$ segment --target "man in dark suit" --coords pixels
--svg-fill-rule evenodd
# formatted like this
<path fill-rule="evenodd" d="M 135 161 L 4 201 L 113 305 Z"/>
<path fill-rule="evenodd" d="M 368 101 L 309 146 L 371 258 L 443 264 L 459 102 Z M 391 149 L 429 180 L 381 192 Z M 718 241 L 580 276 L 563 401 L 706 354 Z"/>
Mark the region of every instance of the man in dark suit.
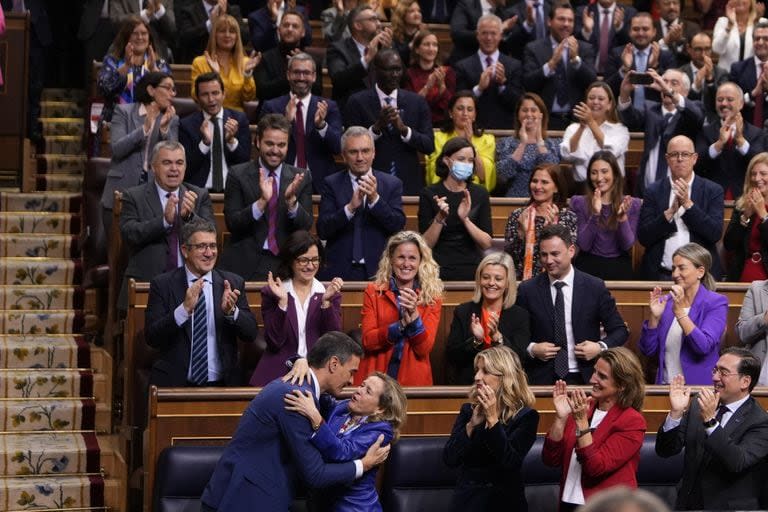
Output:
<path fill-rule="evenodd" d="M 628 331 L 616 307 L 615 301 L 602 280 L 575 269 L 572 264 L 575 248 L 568 228 L 558 224 L 551 224 L 542 229 L 539 242 L 539 253 L 542 266 L 545 270 L 534 278 L 522 282 L 518 289 L 517 304 L 529 312 L 531 320 L 531 342 L 525 347 L 516 347 L 517 353 L 524 352 L 528 355 L 524 363 L 531 385 L 550 385 L 560 378 L 571 384 L 584 384 L 588 382 L 593 372 L 594 361 L 601 351 L 624 344 L 628 337 Z M 601 326 L 605 332 L 605 338 L 601 339 Z"/>
<path fill-rule="evenodd" d="M 478 52 L 460 61 L 453 66 L 456 72 L 456 90 L 471 90 L 477 99 L 477 125 L 482 128 L 491 129 L 512 129 L 516 115 L 515 108 L 522 91 L 521 84 L 521 63 L 517 60 L 500 53 L 499 46 L 502 36 L 502 20 L 495 15 L 490 14 L 482 16 L 477 24 L 477 38 L 480 48 Z"/>
<path fill-rule="evenodd" d="M 539 39 L 545 39 L 549 34 L 548 21 L 553 3 L 549 0 L 526 0 L 512 3 L 506 14 L 518 21 L 515 26 L 519 26 L 521 30 L 517 31 L 513 28 L 505 33 L 500 47 L 504 53 L 522 61 L 524 48 L 527 43 Z"/>
<path fill-rule="evenodd" d="M 194 58 L 203 54 L 206 49 L 209 38 L 212 34 L 212 28 L 219 17 L 223 14 L 231 15 L 239 22 L 243 44 L 247 42 L 248 27 L 244 22 L 239 6 L 228 4 L 226 0 L 193 0 L 185 4 L 179 4 L 179 0 L 176 0 L 176 22 L 178 29 L 179 44 L 178 55 L 174 55 L 176 63 L 191 63 Z"/>
<path fill-rule="evenodd" d="M 647 186 L 656 181 L 667 178 L 668 173 L 665 152 L 668 141 L 676 135 L 685 135 L 692 139 L 700 129 L 704 119 L 700 102 L 688 99 L 690 84 L 686 75 L 679 70 L 669 69 L 661 77 L 654 70 L 648 71 L 654 80 L 654 88 L 662 92 L 662 103 L 646 100 L 644 110 L 639 110 L 632 105 L 631 95 L 635 86 L 629 81 L 632 72 L 624 76 L 618 101 L 618 109 L 621 120 L 630 131 L 645 132 L 645 139 L 639 172 L 635 179 L 634 188 L 640 198 Z"/>
<path fill-rule="evenodd" d="M 449 21 L 456 5 L 456 0 L 419 0 L 419 4 L 421 9 L 424 23 L 447 24 Z"/>
<path fill-rule="evenodd" d="M 703 106 L 706 125 L 718 119 L 715 102 L 716 93 L 718 85 L 727 80 L 729 74 L 724 70 L 714 65 L 712 58 L 712 39 L 706 32 L 700 32 L 692 37 L 686 46 L 690 61 L 679 69 L 690 79 L 691 85 L 688 97 L 693 100 L 700 100 Z"/>
<path fill-rule="evenodd" d="M 178 142 L 159 142 L 153 149 L 151 161 L 154 180 L 128 189 L 123 193 L 120 220 L 121 236 L 128 249 L 129 256 L 119 302 L 122 310 L 127 306 L 127 280 L 131 278 L 146 282 L 158 275 L 182 265 L 182 256 L 178 246 L 181 226 L 197 217 L 212 221 L 214 217 L 210 197 L 205 189 L 183 184 L 185 169 L 184 147 Z"/>
<path fill-rule="evenodd" d="M 326 61 L 329 75 L 333 86 L 332 97 L 342 110 L 348 97 L 355 92 L 366 89 L 373 85 L 369 77 L 371 63 L 380 50 L 392 47 L 392 33 L 389 28 L 383 29 L 377 13 L 367 5 L 361 5 L 351 10 L 347 19 L 351 36 L 336 42 L 329 46 L 326 55 Z"/>
<path fill-rule="evenodd" d="M 762 22 L 755 25 L 752 36 L 754 56 L 731 64 L 729 80 L 737 84 L 746 92 L 744 105 L 742 113 L 744 119 L 755 126 L 762 129 L 768 116 L 768 67 L 768 22 Z"/>
<path fill-rule="evenodd" d="M 695 22 L 687 20 L 683 20 L 680 16 L 681 10 L 680 0 L 656 0 L 659 11 L 659 19 L 654 21 L 654 27 L 656 31 L 656 40 L 659 42 L 661 49 L 670 51 L 673 55 L 675 59 L 675 65 L 679 67 L 684 65 L 691 60 L 686 48 L 694 36 L 700 32 L 701 28 L 699 24 Z"/>
<path fill-rule="evenodd" d="M 91 84 L 92 61 L 102 61 L 115 37 L 116 29 L 109 17 L 109 9 L 104 10 L 105 0 L 87 0 L 83 3 L 77 37 L 82 43 L 82 52 L 85 75 L 85 84 Z"/>
<path fill-rule="evenodd" d="M 298 53 L 290 58 L 286 75 L 290 88 L 290 93 L 268 101 L 263 105 L 262 115 L 274 113 L 283 114 L 293 125 L 286 160 L 297 167 L 309 169 L 312 175 L 314 192 L 319 194 L 325 177 L 336 171 L 334 156 L 342 151 L 340 144 L 342 128 L 342 118 L 335 101 L 312 95 L 310 90 L 317 81 L 316 63 L 312 57 L 305 53 Z M 302 125 L 298 127 L 297 122 L 300 117 Z"/>
<path fill-rule="evenodd" d="M 589 43 L 596 49 L 596 55 L 595 68 L 599 74 L 604 74 L 607 65 L 609 53 L 613 47 L 626 45 L 629 41 L 629 28 L 631 19 L 637 12 L 632 6 L 619 6 L 615 0 L 600 0 L 579 8 L 576 14 L 576 20 L 575 37 Z"/>
<path fill-rule="evenodd" d="M 299 393 L 312 396 L 317 404 L 323 392 L 338 397 L 346 386 L 351 385 L 363 354 L 360 345 L 343 333 L 332 331 L 320 337 L 310 350 L 307 359 L 310 369 L 310 380 L 299 386 L 277 379 L 265 387 L 251 402 L 242 417 L 235 433 L 221 457 L 201 498 L 203 512 L 247 512 L 256 509 L 267 511 L 285 511 L 290 509 L 299 477 L 310 487 L 319 488 L 337 484 L 350 484 L 368 470 L 384 461 L 390 448 L 381 446 L 383 435 L 370 447 L 362 458 L 340 463 L 326 463 L 310 440 L 320 425 L 314 425 L 301 414 L 286 410 L 284 399 L 286 394 Z"/>
<path fill-rule="evenodd" d="M 259 152 L 258 161 L 235 165 L 230 171 L 225 192 L 224 205 L 225 220 L 231 234 L 223 253 L 220 267 L 243 276 L 248 281 L 266 281 L 267 273 L 277 269 L 279 248 L 291 232 L 301 229 L 308 230 L 312 227 L 312 178 L 309 172 L 284 162 L 288 149 L 291 124 L 284 116 L 277 114 L 268 114 L 261 119 L 257 128 L 256 141 Z"/>
<path fill-rule="evenodd" d="M 217 257 L 216 231 L 213 222 L 196 220 L 184 225 L 181 235 L 181 250 L 185 265 L 157 276 L 151 281 L 146 314 L 146 344 L 162 352 L 151 370 L 150 384 L 168 387 L 227 385 L 232 386 L 242 384 L 241 373 L 237 368 L 237 338 L 250 343 L 256 338 L 258 328 L 256 320 L 249 307 L 242 278 L 235 274 L 214 269 Z"/>
<path fill-rule="evenodd" d="M 248 121 L 244 113 L 223 108 L 225 93 L 221 77 L 215 72 L 200 74 L 195 80 L 194 87 L 198 103 L 202 110 L 188 115 L 179 124 L 179 140 L 185 148 L 188 172 L 186 182 L 216 192 L 223 192 L 230 166 L 249 161 L 251 150 L 251 144 Z"/>
<path fill-rule="evenodd" d="M 761 362 L 745 348 L 729 347 L 723 351 L 712 373 L 713 390 L 702 386 L 697 396 L 692 396 L 691 389 L 685 386 L 683 375 L 676 376 L 670 386 L 670 412 L 657 433 L 656 452 L 663 457 L 673 456 L 685 450 L 682 480 L 678 489 L 675 510 L 763 510 L 767 508 L 765 481 L 768 468 L 768 414 L 751 395 L 761 373 Z"/>
<path fill-rule="evenodd" d="M 110 18 L 115 26 L 119 27 L 129 16 L 138 15 L 149 26 L 155 45 L 155 51 L 160 55 L 166 54 L 157 47 L 160 46 L 165 49 L 170 49 L 175 46 L 176 36 L 176 23 L 173 0 L 157 0 L 138 2 L 134 0 L 108 0 Z"/>
<path fill-rule="evenodd" d="M 375 152 L 373 137 L 367 129 L 359 126 L 351 126 L 342 137 L 342 152 L 347 168 L 325 178 L 317 222 L 317 232 L 321 239 L 326 240 L 326 258 L 329 264 L 322 272 L 324 278 L 340 277 L 345 280 L 367 281 L 376 273 L 379 260 L 389 237 L 403 229 L 406 221 L 402 206 L 402 182 L 395 177 L 372 168 Z"/>
<path fill-rule="evenodd" d="M 646 190 L 643 200 L 637 233 L 637 239 L 645 248 L 640 271 L 642 280 L 671 280 L 672 255 L 677 248 L 689 242 L 695 242 L 711 252 L 713 262 L 711 273 L 717 281 L 721 278 L 721 270 L 716 246 L 723 229 L 723 189 L 717 184 L 693 173 L 693 169 L 697 159 L 692 140 L 685 136 L 675 136 L 667 144 L 666 156 L 670 177 L 653 183 Z"/>
<path fill-rule="evenodd" d="M 705 126 L 699 131 L 696 141 L 696 149 L 698 156 L 696 171 L 720 185 L 724 191 L 726 199 L 736 199 L 741 195 L 747 166 L 755 155 L 766 150 L 768 146 L 764 131 L 745 121 L 741 113 L 744 105 L 744 92 L 738 85 L 732 82 L 725 82 L 717 88 L 716 102 L 719 118 L 717 122 Z"/>
<path fill-rule="evenodd" d="M 453 12 L 450 23 L 453 48 L 447 62 L 453 64 L 470 56 L 478 50 L 477 29 L 477 21 L 486 14 L 494 14 L 503 20 L 502 25 L 503 38 L 505 42 L 502 48 L 516 51 L 528 41 L 528 33 L 521 28 L 524 19 L 518 17 L 512 12 L 512 8 L 506 6 L 504 0 L 491 0 L 486 2 L 479 0 L 459 0 Z"/>
<path fill-rule="evenodd" d="M 375 88 L 352 94 L 345 107 L 344 118 L 346 126 L 362 126 L 370 128 L 376 145 L 376 156 L 373 166 L 397 177 L 403 182 L 403 194 L 408 195 L 417 195 L 424 186 L 425 175 L 419 162 L 418 153 L 428 155 L 434 151 L 434 137 L 428 105 L 424 98 L 415 93 L 399 88 L 403 71 L 401 59 L 397 51 L 392 49 L 379 51 L 374 61 L 376 77 Z"/>
<path fill-rule="evenodd" d="M 570 114 L 573 107 L 583 99 L 587 86 L 596 80 L 594 65 L 594 52 L 591 44 L 576 39 L 573 35 L 574 23 L 574 9 L 568 4 L 563 4 L 554 7 L 550 12 L 548 23 L 550 34 L 548 38 L 535 40 L 527 44 L 524 52 L 523 89 L 535 91 L 541 96 L 549 111 L 549 129 L 564 130 L 572 120 Z"/>
<path fill-rule="evenodd" d="M 294 10 L 301 15 L 304 27 L 304 32 L 301 43 L 303 47 L 312 45 L 312 31 L 303 6 L 296 4 L 295 0 L 267 0 L 265 6 L 252 12 L 248 16 L 248 22 L 252 45 L 255 50 L 264 52 L 278 45 L 279 41 L 277 29 L 285 12 Z"/>

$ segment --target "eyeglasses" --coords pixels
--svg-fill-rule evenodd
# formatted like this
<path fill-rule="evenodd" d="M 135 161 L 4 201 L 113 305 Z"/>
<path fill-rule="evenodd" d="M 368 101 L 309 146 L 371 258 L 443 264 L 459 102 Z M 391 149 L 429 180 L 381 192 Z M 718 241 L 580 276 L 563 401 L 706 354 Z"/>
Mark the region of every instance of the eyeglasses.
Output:
<path fill-rule="evenodd" d="M 315 266 L 319 265 L 320 261 L 319 257 L 306 258 L 308 257 L 298 257 L 294 260 L 301 266 L 305 266 L 310 265 Z"/>
<path fill-rule="evenodd" d="M 160 88 L 162 88 L 166 90 L 170 93 L 175 95 L 177 91 L 176 90 L 175 86 L 163 84 L 160 84 L 155 87 Z"/>
<path fill-rule="evenodd" d="M 695 153 L 682 151 L 684 152 L 670 152 L 666 153 L 666 157 L 673 160 L 677 159 L 680 160 L 686 160 L 692 157 Z"/>
<path fill-rule="evenodd" d="M 315 72 L 314 70 L 290 70 L 289 73 L 294 76 L 302 76 L 307 77 L 311 76 L 316 73 Z"/>
<path fill-rule="evenodd" d="M 725 368 L 715 366 L 711 371 L 712 375 L 719 374 L 721 378 L 727 378 L 730 376 L 740 374 L 737 372 L 732 372 L 729 370 Z"/>
<path fill-rule="evenodd" d="M 362 22 L 371 21 L 377 22 L 380 21 L 380 17 L 378 15 L 374 15 L 366 18 L 358 18 L 356 21 Z"/>
<path fill-rule="evenodd" d="M 194 250 L 198 252 L 205 252 L 207 249 L 213 252 L 217 251 L 217 243 L 199 243 L 197 244 L 186 244 L 186 247 L 191 250 Z"/>

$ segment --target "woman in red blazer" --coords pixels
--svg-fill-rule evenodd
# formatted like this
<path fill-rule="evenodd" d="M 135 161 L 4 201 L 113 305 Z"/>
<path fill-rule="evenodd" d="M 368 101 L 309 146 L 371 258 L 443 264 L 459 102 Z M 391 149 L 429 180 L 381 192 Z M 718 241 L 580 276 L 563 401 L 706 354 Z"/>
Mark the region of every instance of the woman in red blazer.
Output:
<path fill-rule="evenodd" d="M 358 385 L 366 376 L 376 370 L 388 374 L 404 386 L 427 386 L 433 384 L 430 358 L 440 318 L 443 284 L 439 277 L 439 268 L 432 256 L 431 250 L 420 234 L 412 231 L 403 231 L 391 236 L 385 248 L 374 281 L 367 286 L 364 295 L 362 313 L 362 332 L 364 355 L 354 381 Z"/>
<path fill-rule="evenodd" d="M 598 357 L 590 383 L 592 387 L 590 398 L 580 389 L 568 390 L 565 382 L 560 380 L 555 383 L 553 394 L 556 417 L 546 437 L 542 454 L 544 463 L 550 466 L 562 468 L 560 512 L 572 512 L 593 494 L 601 490 L 619 485 L 637 489 L 636 474 L 646 427 L 646 423 L 641 411 L 644 395 L 644 379 L 642 367 L 636 356 L 628 348 L 616 347 L 602 352 Z"/>

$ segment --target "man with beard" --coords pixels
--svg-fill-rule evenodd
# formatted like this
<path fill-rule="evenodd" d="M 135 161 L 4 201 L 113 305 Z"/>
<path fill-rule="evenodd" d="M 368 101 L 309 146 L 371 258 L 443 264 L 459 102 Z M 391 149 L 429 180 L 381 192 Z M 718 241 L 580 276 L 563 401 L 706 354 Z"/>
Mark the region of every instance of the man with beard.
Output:
<path fill-rule="evenodd" d="M 269 114 L 262 118 L 257 126 L 256 142 L 259 153 L 258 160 L 235 166 L 230 170 L 224 197 L 224 212 L 226 223 L 231 235 L 223 253 L 220 267 L 243 276 L 248 281 L 266 281 L 267 273 L 277 268 L 280 246 L 293 231 L 310 229 L 313 221 L 311 192 L 312 188 L 312 178 L 309 172 L 284 162 L 288 149 L 291 124 L 283 115 Z"/>
<path fill-rule="evenodd" d="M 687 97 L 693 100 L 700 100 L 703 105 L 706 123 L 714 121 L 718 118 L 715 105 L 716 90 L 718 85 L 727 79 L 727 72 L 716 66 L 712 58 L 712 39 L 708 34 L 701 32 L 692 37 L 686 46 L 690 61 L 679 69 L 687 75 L 691 83 L 691 88 Z"/>
<path fill-rule="evenodd" d="M 302 46 L 309 46 L 312 42 L 312 34 L 310 25 L 306 18 L 306 12 L 302 6 L 297 6 L 295 0 L 267 0 L 266 5 L 248 14 L 248 21 L 252 46 L 257 51 L 265 52 L 278 45 L 278 28 L 282 22 L 282 18 L 287 12 L 294 11 L 300 15 L 304 29 L 302 37 Z"/>
<path fill-rule="evenodd" d="M 257 93 L 260 100 L 265 101 L 288 93 L 290 89 L 289 81 L 286 77 L 287 64 L 290 57 L 301 51 L 305 29 L 302 16 L 297 11 L 288 11 L 283 15 L 278 29 L 279 41 L 276 46 L 263 53 L 261 62 L 257 68 L 254 76 L 257 86 Z M 322 83 L 318 81 L 312 85 L 312 92 L 317 95 L 322 94 Z M 316 69 L 322 69 L 322 62 L 316 59 L 315 63 Z"/>
<path fill-rule="evenodd" d="M 750 123 L 759 128 L 763 128 L 765 121 L 768 116 L 768 105 L 766 105 L 766 96 L 768 92 L 768 22 L 760 22 L 754 27 L 752 36 L 754 56 L 732 64 L 729 79 L 740 86 L 745 93 L 745 103 L 742 113 L 745 119 Z"/>
<path fill-rule="evenodd" d="M 672 52 L 677 66 L 682 66 L 690 60 L 690 55 L 686 50 L 686 48 L 696 34 L 698 34 L 701 30 L 700 26 L 695 22 L 688 20 L 684 20 L 680 17 L 681 13 L 681 4 L 680 0 L 655 0 L 659 10 L 659 19 L 654 22 L 654 27 L 656 31 L 656 38 L 659 43 L 661 49 L 666 49 Z"/>
<path fill-rule="evenodd" d="M 310 94 L 310 89 L 317 81 L 317 72 L 316 63 L 311 56 L 305 53 L 297 53 L 288 60 L 287 81 L 290 87 L 290 93 L 267 101 L 262 108 L 262 114 L 281 113 L 293 124 L 286 160 L 297 167 L 309 169 L 312 174 L 314 193 L 320 193 L 320 188 L 325 177 L 335 172 L 336 166 L 333 155 L 340 153 L 340 143 L 342 127 L 341 115 L 335 101 Z"/>

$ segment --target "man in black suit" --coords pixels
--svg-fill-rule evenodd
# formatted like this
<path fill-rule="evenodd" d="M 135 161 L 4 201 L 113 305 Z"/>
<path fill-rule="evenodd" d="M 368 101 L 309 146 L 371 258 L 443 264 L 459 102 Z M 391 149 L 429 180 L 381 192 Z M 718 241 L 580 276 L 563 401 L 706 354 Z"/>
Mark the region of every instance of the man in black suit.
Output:
<path fill-rule="evenodd" d="M 151 282 L 146 313 L 146 344 L 162 352 L 151 369 L 150 384 L 165 387 L 242 385 L 241 373 L 237 367 L 237 338 L 250 343 L 256 338 L 258 328 L 256 320 L 249 307 L 242 278 L 236 274 L 214 269 L 217 258 L 216 230 L 213 223 L 205 221 L 194 221 L 183 226 L 181 237 L 184 265 L 154 278 Z"/>
<path fill-rule="evenodd" d="M 358 91 L 366 89 L 373 85 L 369 77 L 371 63 L 380 49 L 392 47 L 392 33 L 389 28 L 383 29 L 377 13 L 367 5 L 360 5 L 350 12 L 347 19 L 351 36 L 334 43 L 327 48 L 326 61 L 329 75 L 333 86 L 332 97 L 343 111 L 345 102 L 350 95 Z"/>
<path fill-rule="evenodd" d="M 744 91 L 734 82 L 725 82 L 717 88 L 716 99 L 717 111 L 719 118 L 716 122 L 705 126 L 699 131 L 696 141 L 696 149 L 698 156 L 696 171 L 720 185 L 724 189 L 726 199 L 736 199 L 741 195 L 747 166 L 752 158 L 768 148 L 768 143 L 764 131 L 745 121 L 742 112 L 744 101 Z"/>
<path fill-rule="evenodd" d="M 548 23 L 550 34 L 548 38 L 535 40 L 526 45 L 524 53 L 523 86 L 524 90 L 537 91 L 549 109 L 549 129 L 564 130 L 571 122 L 570 114 L 573 106 L 583 99 L 587 86 L 596 80 L 594 65 L 594 51 L 590 44 L 576 39 L 573 35 L 575 14 L 572 5 L 562 4 L 551 9 Z"/>
<path fill-rule="evenodd" d="M 374 88 L 353 94 L 348 100 L 344 112 L 345 126 L 368 126 L 375 140 L 376 152 L 374 167 L 397 177 L 403 182 L 403 194 L 408 195 L 418 195 L 425 184 L 425 175 L 419 162 L 418 153 L 428 155 L 434 151 L 434 135 L 429 107 L 424 98 L 418 94 L 399 88 L 403 72 L 402 62 L 398 52 L 393 49 L 386 49 L 378 52 L 374 61 L 376 84 Z"/>
<path fill-rule="evenodd" d="M 529 311 L 531 322 L 531 342 L 525 347 L 515 347 L 516 352 L 528 354 L 524 363 L 531 385 L 550 385 L 560 378 L 571 384 L 584 384 L 588 382 L 593 372 L 594 361 L 601 351 L 624 344 L 628 337 L 628 330 L 616 307 L 615 301 L 602 280 L 575 269 L 571 263 L 575 253 L 575 247 L 568 228 L 558 224 L 550 224 L 541 231 L 539 243 L 540 260 L 545 271 L 533 278 L 519 284 L 516 304 Z M 605 332 L 605 337 L 601 339 L 601 326 Z"/>
<path fill-rule="evenodd" d="M 742 110 L 742 114 L 745 120 L 757 127 L 762 129 L 768 116 L 768 67 L 768 22 L 760 22 L 754 26 L 752 37 L 754 56 L 736 62 L 731 65 L 729 80 L 737 84 L 746 92 L 745 99 L 745 104 Z"/>
<path fill-rule="evenodd" d="M 223 192 L 230 166 L 249 161 L 251 150 L 251 140 L 248 121 L 244 113 L 223 108 L 225 94 L 221 77 L 215 72 L 200 74 L 194 82 L 195 95 L 202 111 L 194 112 L 181 120 L 179 128 L 179 140 L 185 148 L 188 170 L 186 182 L 216 192 Z"/>
<path fill-rule="evenodd" d="M 687 51 L 687 46 L 695 35 L 701 32 L 701 28 L 698 23 L 688 20 L 684 20 L 680 17 L 681 9 L 680 0 L 656 0 L 659 12 L 659 19 L 654 21 L 654 27 L 656 31 L 656 40 L 659 42 L 661 49 L 670 51 L 673 55 L 675 59 L 675 66 L 680 67 L 689 62 L 690 57 Z"/>
<path fill-rule="evenodd" d="M 127 280 L 131 278 L 145 282 L 164 272 L 179 267 L 182 263 L 179 240 L 181 226 L 197 217 L 212 221 L 214 217 L 210 197 L 207 191 L 192 185 L 183 184 L 186 164 L 184 147 L 179 142 L 163 141 L 154 146 L 151 158 L 152 174 L 155 180 L 128 189 L 123 193 L 120 220 L 121 237 L 128 249 L 129 256 L 119 302 L 122 310 L 127 306 Z"/>
<path fill-rule="evenodd" d="M 480 48 L 477 53 L 460 61 L 454 65 L 456 76 L 456 90 L 471 90 L 477 99 L 478 106 L 476 123 L 479 127 L 489 129 L 512 129 L 516 115 L 515 108 L 519 97 L 522 93 L 521 84 L 521 62 L 500 53 L 499 46 L 502 36 L 502 20 L 493 14 L 488 14 L 479 19 L 477 25 L 477 39 Z"/>
<path fill-rule="evenodd" d="M 685 73 L 691 83 L 691 88 L 688 95 L 690 99 L 702 101 L 706 123 L 716 122 L 718 118 L 715 102 L 715 98 L 718 85 L 727 80 L 728 72 L 714 65 L 712 58 L 712 39 L 706 32 L 700 32 L 691 38 L 685 47 L 691 60 L 679 69 Z"/>
<path fill-rule="evenodd" d="M 670 412 L 657 433 L 656 452 L 663 457 L 673 456 L 685 449 L 682 481 L 678 489 L 675 510 L 763 510 L 768 508 L 765 489 L 766 474 L 768 474 L 768 414 L 751 395 L 761 373 L 761 362 L 745 348 L 729 347 L 723 351 L 712 373 L 713 390 L 704 386 L 693 397 L 690 387 L 686 387 L 682 375 L 677 375 L 669 386 Z"/>
<path fill-rule="evenodd" d="M 619 6 L 615 0 L 600 0 L 579 8 L 576 14 L 576 23 L 575 36 L 579 39 L 590 43 L 596 50 L 595 68 L 599 74 L 604 74 L 607 65 L 609 53 L 613 47 L 626 45 L 629 41 L 629 32 L 630 20 L 637 12 L 632 6 Z"/>
<path fill-rule="evenodd" d="M 296 4 L 295 0 L 267 0 L 266 5 L 248 15 L 248 22 L 252 46 L 257 51 L 265 52 L 279 44 L 277 29 L 285 12 L 295 11 L 301 15 L 304 28 L 304 34 L 301 41 L 302 47 L 312 45 L 312 32 L 304 7 Z"/>
<path fill-rule="evenodd" d="M 523 19 L 514 14 L 511 7 L 507 7 L 504 0 L 459 0 L 452 14 L 450 23 L 453 48 L 447 62 L 453 64 L 470 56 L 478 50 L 478 41 L 476 35 L 478 21 L 483 15 L 494 14 L 503 20 L 502 25 L 503 38 L 505 42 L 502 46 L 506 50 L 517 52 L 528 40 L 528 34 L 521 27 Z"/>
<path fill-rule="evenodd" d="M 655 81 L 653 87 L 661 92 L 663 102 L 659 103 L 647 100 L 642 111 L 632 105 L 631 95 L 635 86 L 628 80 L 632 72 L 626 75 L 621 84 L 621 90 L 618 100 L 618 109 L 621 120 L 630 131 L 645 132 L 645 138 L 639 173 L 635 178 L 634 189 L 640 198 L 646 187 L 652 183 L 666 178 L 668 174 L 665 152 L 668 141 L 676 135 L 685 135 L 693 139 L 700 129 L 704 118 L 700 102 L 687 98 L 690 84 L 686 75 L 679 70 L 669 69 L 661 77 L 654 70 L 648 71 Z"/>
<path fill-rule="evenodd" d="M 424 23 L 448 24 L 456 4 L 456 0 L 419 0 L 419 3 L 422 13 Z"/>
<path fill-rule="evenodd" d="M 240 9 L 237 5 L 228 5 L 227 0 L 193 0 L 184 5 L 177 1 L 175 5 L 177 9 L 176 20 L 178 30 L 179 46 L 175 61 L 179 63 L 191 63 L 194 58 L 203 54 L 206 49 L 213 27 L 219 16 L 226 14 L 230 15 L 236 19 L 240 25 L 241 37 L 244 45 L 247 41 L 248 27 L 243 21 Z"/>
<path fill-rule="evenodd" d="M 291 123 L 283 116 L 276 113 L 263 116 L 257 127 L 256 142 L 259 152 L 258 161 L 235 165 L 230 171 L 225 192 L 224 205 L 225 220 L 231 235 L 223 253 L 220 267 L 242 276 L 249 281 L 266 281 L 268 271 L 276 271 L 279 261 L 277 257 L 281 245 L 294 230 L 309 230 L 312 225 L 312 176 L 307 170 L 285 163 L 291 129 Z"/>

